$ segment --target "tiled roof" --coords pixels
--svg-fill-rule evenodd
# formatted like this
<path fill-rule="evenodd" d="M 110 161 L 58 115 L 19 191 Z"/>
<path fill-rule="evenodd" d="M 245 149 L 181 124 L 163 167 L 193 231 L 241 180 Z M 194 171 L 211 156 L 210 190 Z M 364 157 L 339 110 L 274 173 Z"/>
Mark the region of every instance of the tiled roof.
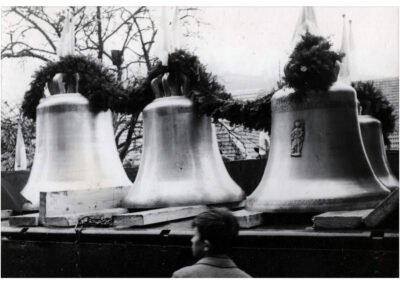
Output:
<path fill-rule="evenodd" d="M 399 150 L 399 77 L 394 78 L 380 79 L 374 80 L 374 85 L 379 88 L 389 101 L 394 107 L 395 111 L 394 112 L 396 116 L 396 123 L 394 132 L 388 137 L 391 143 L 391 150 Z"/>
<path fill-rule="evenodd" d="M 259 132 L 257 131 L 246 129 L 240 126 L 229 127 L 229 121 L 221 121 L 231 129 L 229 130 L 224 126 L 218 123 L 216 125 L 216 129 L 218 144 L 221 153 L 224 158 L 229 160 L 252 159 L 258 157 L 258 153 L 253 149 L 259 146 Z"/>

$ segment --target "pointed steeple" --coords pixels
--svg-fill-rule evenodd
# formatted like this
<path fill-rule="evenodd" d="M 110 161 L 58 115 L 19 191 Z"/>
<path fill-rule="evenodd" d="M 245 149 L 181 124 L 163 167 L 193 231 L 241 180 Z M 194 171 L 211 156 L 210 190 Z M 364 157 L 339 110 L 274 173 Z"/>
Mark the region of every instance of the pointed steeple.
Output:
<path fill-rule="evenodd" d="M 27 168 L 27 161 L 26 150 L 24 142 L 20 123 L 18 122 L 17 136 L 16 140 L 15 159 L 14 171 L 19 171 L 26 170 Z"/>
<path fill-rule="evenodd" d="M 350 18 L 349 23 L 349 51 L 352 52 L 354 51 L 354 43 L 352 29 L 352 21 Z"/>
<path fill-rule="evenodd" d="M 355 46 L 353 37 L 352 24 L 352 20 L 349 20 L 349 65 L 350 79 L 353 80 L 354 80 L 357 75 L 357 67 L 355 64 L 355 60 L 356 56 L 355 51 Z"/>
<path fill-rule="evenodd" d="M 340 81 L 346 84 L 350 84 L 351 83 L 350 74 L 350 59 L 349 61 L 350 56 L 349 54 L 350 52 L 349 47 L 348 36 L 346 28 L 346 23 L 345 19 L 346 15 L 344 14 L 342 15 L 343 19 L 343 23 L 342 40 L 341 47 L 340 51 L 344 53 L 345 53 L 345 57 L 342 60 L 342 62 L 340 68 L 339 77 L 339 81 Z"/>

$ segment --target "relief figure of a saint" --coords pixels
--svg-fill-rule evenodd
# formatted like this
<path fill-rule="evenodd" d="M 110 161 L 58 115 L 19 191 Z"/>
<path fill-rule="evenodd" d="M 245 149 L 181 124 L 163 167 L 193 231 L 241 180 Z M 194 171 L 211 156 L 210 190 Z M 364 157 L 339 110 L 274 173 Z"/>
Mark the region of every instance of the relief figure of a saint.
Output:
<path fill-rule="evenodd" d="M 302 120 L 296 120 L 294 123 L 294 127 L 291 132 L 291 156 L 294 157 L 300 157 L 303 145 L 305 133 L 304 121 Z"/>

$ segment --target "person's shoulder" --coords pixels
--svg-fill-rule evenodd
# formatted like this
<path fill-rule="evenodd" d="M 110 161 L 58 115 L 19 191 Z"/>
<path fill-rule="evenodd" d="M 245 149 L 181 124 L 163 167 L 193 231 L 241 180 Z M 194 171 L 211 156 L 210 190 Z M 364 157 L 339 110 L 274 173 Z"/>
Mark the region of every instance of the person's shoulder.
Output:
<path fill-rule="evenodd" d="M 194 265 L 190 266 L 187 266 L 180 269 L 174 272 L 172 276 L 174 278 L 181 278 L 190 277 L 196 269 L 195 269 Z"/>
<path fill-rule="evenodd" d="M 244 278 L 252 278 L 252 276 L 251 276 L 244 271 L 238 268 L 236 270 L 237 277 Z"/>

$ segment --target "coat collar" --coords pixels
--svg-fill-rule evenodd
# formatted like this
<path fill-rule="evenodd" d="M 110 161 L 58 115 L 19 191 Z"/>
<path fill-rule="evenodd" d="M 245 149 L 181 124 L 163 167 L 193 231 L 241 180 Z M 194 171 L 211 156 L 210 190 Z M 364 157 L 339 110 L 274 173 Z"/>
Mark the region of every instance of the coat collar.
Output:
<path fill-rule="evenodd" d="M 216 256 L 210 257 L 204 257 L 197 262 L 196 264 L 200 264 L 213 266 L 223 268 L 235 268 L 237 267 L 233 261 L 228 257 L 214 257 Z"/>

